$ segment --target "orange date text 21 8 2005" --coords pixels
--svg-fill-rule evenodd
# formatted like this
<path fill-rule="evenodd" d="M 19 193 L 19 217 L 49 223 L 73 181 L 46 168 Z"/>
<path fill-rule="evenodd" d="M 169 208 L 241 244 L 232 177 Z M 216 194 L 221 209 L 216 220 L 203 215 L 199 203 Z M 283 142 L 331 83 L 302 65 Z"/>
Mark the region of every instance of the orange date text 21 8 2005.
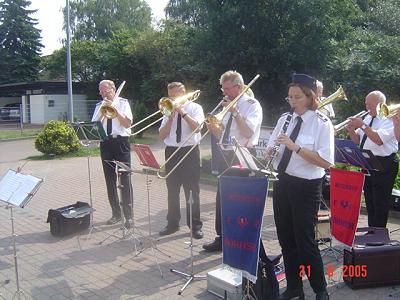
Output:
<path fill-rule="evenodd" d="M 326 269 L 328 277 L 332 277 L 334 274 L 335 270 L 340 269 L 342 269 L 342 276 L 345 277 L 349 277 L 364 278 L 368 276 L 367 265 L 347 265 L 335 266 L 332 264 L 327 264 Z M 301 277 L 305 276 L 310 277 L 312 276 L 312 269 L 310 265 L 300 265 L 299 268 L 299 276 Z"/>

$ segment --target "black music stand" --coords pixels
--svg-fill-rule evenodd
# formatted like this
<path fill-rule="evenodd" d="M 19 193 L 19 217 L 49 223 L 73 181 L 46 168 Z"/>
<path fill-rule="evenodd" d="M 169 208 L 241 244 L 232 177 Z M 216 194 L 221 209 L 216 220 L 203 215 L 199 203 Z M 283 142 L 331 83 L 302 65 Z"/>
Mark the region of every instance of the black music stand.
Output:
<path fill-rule="evenodd" d="M 353 141 L 344 139 L 335 139 L 335 162 L 341 163 L 358 167 L 369 173 L 369 171 L 374 170 L 383 170 L 382 166 L 375 156 L 374 156 L 370 150 L 360 149 Z"/>
<path fill-rule="evenodd" d="M 121 179 L 124 172 L 129 179 L 129 187 L 131 190 L 131 196 L 133 197 L 133 194 L 131 180 L 131 174 L 135 171 L 129 167 L 126 163 L 118 161 L 112 160 L 114 161 L 105 161 L 109 164 L 115 166 L 115 171 L 117 178 L 117 184 L 119 203 L 120 209 L 121 221 L 120 228 L 117 229 L 100 242 L 99 241 L 99 245 L 103 244 L 107 240 L 112 237 L 114 237 L 120 240 L 124 240 L 129 236 L 133 243 L 135 249 L 135 253 L 138 253 L 136 243 L 137 240 L 140 246 L 142 243 L 136 235 L 136 232 L 139 232 L 141 237 L 144 237 L 139 231 L 135 224 L 134 219 L 133 202 L 133 198 L 129 199 L 131 200 L 131 211 L 132 223 L 128 228 L 126 225 L 123 208 L 123 202 L 122 195 L 121 191 L 123 187 Z M 122 231 L 122 236 L 119 236 L 116 234 L 118 231 Z"/>
<path fill-rule="evenodd" d="M 149 178 L 149 172 L 159 171 L 160 167 L 153 153 L 148 145 L 140 144 L 133 144 L 133 149 L 139 159 L 140 163 L 144 167 L 143 169 L 146 175 L 147 204 L 148 224 L 148 235 L 146 238 L 149 242 L 148 246 L 144 246 L 139 252 L 134 255 L 134 258 L 138 256 L 147 249 L 151 249 L 154 258 L 157 264 L 161 277 L 164 277 L 161 269 L 154 249 L 170 258 L 171 256 L 163 252 L 157 247 L 156 240 L 152 238 L 151 224 L 150 201 L 150 187 L 152 182 Z"/>
<path fill-rule="evenodd" d="M 87 239 L 89 239 L 93 231 L 94 230 L 98 230 L 94 223 L 94 212 L 92 195 L 91 174 L 90 160 L 91 154 L 91 149 L 98 147 L 100 142 L 106 138 L 106 134 L 103 127 L 101 122 L 97 121 L 98 122 L 82 122 L 72 123 L 72 127 L 73 127 L 82 146 L 88 149 L 87 164 L 88 176 L 89 190 L 90 214 L 90 228 L 89 233 Z M 79 234 L 78 237 L 78 243 L 81 250 L 79 239 Z"/>
<path fill-rule="evenodd" d="M 22 295 L 25 295 L 21 289 L 20 291 L 17 258 L 16 235 L 14 227 L 14 223 L 13 206 L 17 207 L 24 208 L 33 197 L 38 190 L 44 179 L 37 178 L 31 175 L 23 174 L 19 172 L 9 169 L 0 181 L 0 201 L 7 203 L 6 209 L 10 208 L 11 231 L 13 246 L 14 264 L 15 268 L 16 286 L 17 289 L 12 299 L 16 298 L 20 300 Z"/>

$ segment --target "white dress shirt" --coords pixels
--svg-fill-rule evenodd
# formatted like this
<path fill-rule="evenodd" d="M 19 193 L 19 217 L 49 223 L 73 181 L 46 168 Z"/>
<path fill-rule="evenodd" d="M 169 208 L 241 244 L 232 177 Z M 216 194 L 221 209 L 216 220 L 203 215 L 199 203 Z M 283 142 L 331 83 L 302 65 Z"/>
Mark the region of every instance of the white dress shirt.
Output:
<path fill-rule="evenodd" d="M 302 122 L 298 136 L 295 143 L 301 147 L 318 153 L 321 158 L 332 164 L 334 163 L 334 131 L 333 126 L 329 118 L 318 112 L 309 110 L 302 115 L 301 114 Z M 290 175 L 305 179 L 313 179 L 322 178 L 325 173 L 324 169 L 320 167 L 310 163 L 302 158 L 300 155 L 293 152 L 285 172 Z M 277 138 L 281 132 L 288 113 L 281 116 L 269 140 L 267 148 L 270 148 L 274 146 Z M 276 171 L 283 154 L 285 146 L 281 144 L 277 156 L 273 162 L 273 166 Z M 287 129 L 286 133 L 289 137 L 295 126 L 297 114 L 294 113 Z"/>
<path fill-rule="evenodd" d="M 114 107 L 121 113 L 125 115 L 126 117 L 132 121 L 133 118 L 131 109 L 128 101 L 129 100 L 119 97 L 112 102 Z M 112 130 L 111 135 L 130 136 L 131 132 L 131 129 L 128 129 L 121 125 L 121 124 L 118 119 L 119 118 L 116 118 L 112 119 Z M 99 114 L 99 110 L 103 101 L 99 101 L 96 105 L 94 113 L 91 122 L 99 121 L 95 119 Z M 107 132 L 107 120 L 105 117 L 102 123 L 105 132 Z"/>
<path fill-rule="evenodd" d="M 371 128 L 377 132 L 383 143 L 383 145 L 378 145 L 371 140 L 367 136 L 363 149 L 369 150 L 376 156 L 388 156 L 398 151 L 398 143 L 395 137 L 394 132 L 394 127 L 393 123 L 390 119 L 386 118 L 381 118 L 376 116 L 372 124 Z M 371 115 L 367 115 L 363 120 L 364 124 L 369 125 L 372 117 Z M 363 130 L 359 128 L 355 131 L 360 137 L 360 144 L 364 135 Z"/>
<path fill-rule="evenodd" d="M 246 138 L 241 134 L 235 118 L 233 118 L 230 129 L 229 136 L 231 137 L 235 137 L 239 145 L 247 147 L 252 147 L 258 144 L 258 142 L 263 116 L 262 108 L 258 100 L 249 96 L 245 94 L 237 101 L 237 108 L 240 114 L 249 128 L 252 130 L 253 134 L 250 138 Z M 220 143 L 222 143 L 222 139 L 229 119 L 231 114 L 229 111 L 222 120 L 222 124 L 224 125 L 224 129 L 221 135 Z"/>
<path fill-rule="evenodd" d="M 188 141 L 183 145 L 187 138 L 192 134 L 192 130 L 183 117 L 181 120 L 181 127 L 182 131 L 181 138 L 181 142 L 179 143 L 176 142 L 176 133 L 177 125 L 178 113 L 176 112 L 173 118 L 171 129 L 168 135 L 164 140 L 164 143 L 168 146 L 174 147 L 185 146 L 191 146 L 195 144 L 198 144 L 201 138 L 201 132 L 194 133 Z M 205 117 L 204 118 L 204 113 L 202 108 L 199 104 L 192 102 L 188 102 L 183 106 L 183 110 L 200 124 L 204 121 Z M 170 117 L 164 116 L 161 123 L 160 129 L 164 127 Z"/>

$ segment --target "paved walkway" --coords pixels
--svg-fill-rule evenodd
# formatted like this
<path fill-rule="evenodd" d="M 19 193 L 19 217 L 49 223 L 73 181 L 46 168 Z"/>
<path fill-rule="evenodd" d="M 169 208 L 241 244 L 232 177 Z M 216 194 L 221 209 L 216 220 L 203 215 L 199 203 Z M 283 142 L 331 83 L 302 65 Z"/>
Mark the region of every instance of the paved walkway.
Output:
<path fill-rule="evenodd" d="M 148 246 L 148 241 L 142 237 L 148 234 L 146 175 L 133 173 L 134 205 L 136 228 L 136 239 L 123 240 L 111 237 L 101 245 L 98 244 L 114 232 L 121 236 L 117 226 L 106 226 L 105 222 L 110 216 L 110 210 L 106 194 L 105 185 L 99 157 L 91 157 L 90 162 L 95 228 L 92 234 L 83 233 L 78 240 L 77 235 L 64 238 L 56 238 L 51 235 L 46 220 L 48 210 L 81 201 L 89 202 L 89 194 L 87 158 L 80 158 L 46 161 L 30 161 L 24 166 L 24 171 L 45 179 L 44 183 L 36 195 L 24 209 L 15 208 L 15 230 L 17 234 L 18 264 L 20 287 L 27 299 L 199 299 L 218 299 L 206 291 L 207 281 L 196 281 L 188 286 L 181 297 L 176 294 L 186 281 L 170 272 L 171 268 L 189 272 L 190 254 L 188 247 L 189 233 L 184 221 L 186 219 L 184 205 L 182 204 L 181 230 L 173 235 L 159 239 L 157 243 L 157 251 L 146 250 L 135 257 L 135 245 L 140 248 L 139 241 Z M 212 240 L 214 236 L 215 186 L 201 184 L 201 209 L 204 226 L 205 239 L 194 242 L 195 274 L 204 274 L 218 267 L 221 262 L 221 254 L 209 254 L 202 251 L 201 244 Z M 0 298 L 12 299 L 16 288 L 10 218 L 10 211 L 0 206 Z M 337 282 L 330 280 L 329 290 L 332 299 L 400 299 L 400 286 L 358 290 L 354 291 L 350 289 L 339 280 L 340 272 L 336 270 L 334 278 Z M 158 239 L 158 231 L 164 227 L 167 210 L 165 182 L 154 176 L 149 176 L 150 182 L 151 229 L 153 238 Z M 26 156 L 38 154 L 33 146 L 33 140 L 0 143 L 0 174 L 4 174 L 8 168 L 14 169 L 23 164 Z M 280 250 L 278 244 L 270 199 L 268 199 L 265 211 L 263 236 L 268 254 L 278 254 Z M 152 146 L 160 162 L 162 160 L 162 144 Z M 389 229 L 395 229 L 400 227 L 398 219 L 390 219 Z M 305 290 L 307 298 L 313 299 L 313 293 L 305 279 Z M 324 260 L 325 265 L 331 262 L 340 265 L 331 255 L 325 255 Z M 359 226 L 365 226 L 366 221 L 365 215 L 360 215 Z M 135 168 L 140 169 L 137 159 L 133 153 L 133 161 Z M 391 238 L 400 240 L 400 231 L 396 231 Z M 162 273 L 162 278 L 157 265 L 157 260 Z M 281 285 L 283 291 L 285 285 L 284 280 Z M 203 148 L 203 153 L 209 151 Z"/>

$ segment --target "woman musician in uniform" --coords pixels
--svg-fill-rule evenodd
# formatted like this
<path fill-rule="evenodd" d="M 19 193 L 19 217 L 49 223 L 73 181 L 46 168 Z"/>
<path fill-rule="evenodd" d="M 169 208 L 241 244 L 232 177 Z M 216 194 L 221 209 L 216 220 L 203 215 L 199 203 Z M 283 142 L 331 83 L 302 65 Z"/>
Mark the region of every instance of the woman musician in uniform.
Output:
<path fill-rule="evenodd" d="M 324 115 L 316 111 L 318 104 L 316 93 L 316 79 L 304 74 L 294 74 L 288 92 L 287 99 L 291 107 L 292 111 L 281 116 L 271 136 L 267 149 L 269 155 L 275 152 L 276 156 L 273 162 L 273 166 L 278 173 L 278 180 L 273 183 L 273 206 L 278 238 L 282 249 L 287 281 L 287 289 L 278 299 L 291 299 L 295 298 L 304 299 L 304 295 L 302 283 L 302 275 L 307 275 L 311 286 L 316 295 L 316 299 L 330 299 L 327 292 L 322 260 L 315 237 L 315 228 L 320 201 L 322 178 L 326 171 L 334 162 L 334 130 L 331 121 Z"/>

